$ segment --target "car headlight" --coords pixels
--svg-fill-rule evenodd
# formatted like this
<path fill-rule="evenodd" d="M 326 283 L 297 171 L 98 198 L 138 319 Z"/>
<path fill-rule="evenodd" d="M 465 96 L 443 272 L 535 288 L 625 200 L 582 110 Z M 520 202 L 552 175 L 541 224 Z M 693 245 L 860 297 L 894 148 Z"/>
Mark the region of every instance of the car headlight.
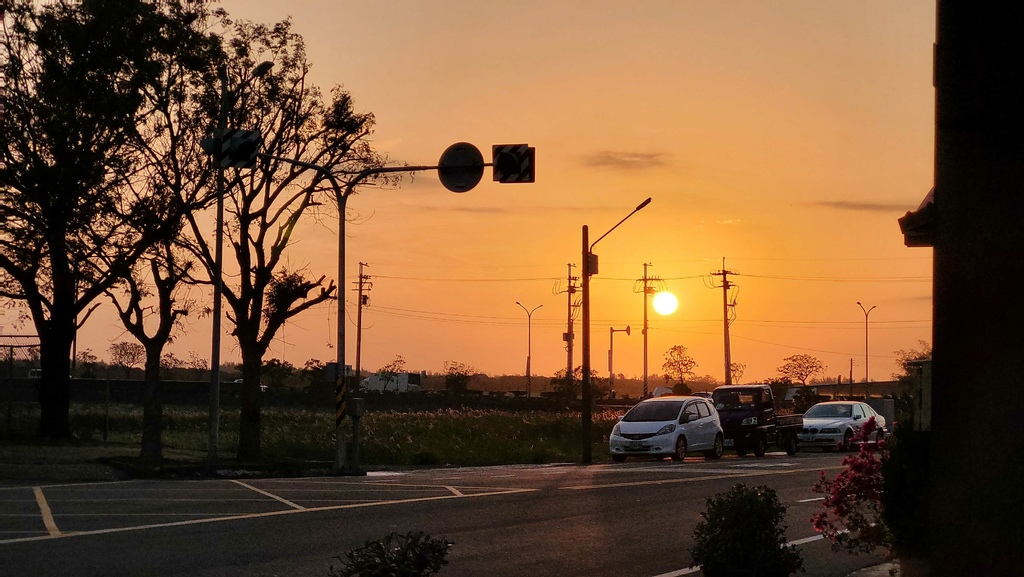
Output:
<path fill-rule="evenodd" d="M 741 426 L 752 425 L 757 425 L 759 421 L 758 422 L 758 417 L 749 417 L 744 419 L 741 423 Z"/>
<path fill-rule="evenodd" d="M 823 428 L 819 431 L 823 434 L 837 434 L 841 431 L 837 428 Z"/>
<path fill-rule="evenodd" d="M 620 426 L 618 423 L 614 425 L 612 432 L 612 434 L 617 436 L 621 436 L 620 430 Z"/>
<path fill-rule="evenodd" d="M 661 435 L 668 434 L 674 432 L 676 428 L 676 424 L 668 424 L 661 428 L 655 435 Z"/>

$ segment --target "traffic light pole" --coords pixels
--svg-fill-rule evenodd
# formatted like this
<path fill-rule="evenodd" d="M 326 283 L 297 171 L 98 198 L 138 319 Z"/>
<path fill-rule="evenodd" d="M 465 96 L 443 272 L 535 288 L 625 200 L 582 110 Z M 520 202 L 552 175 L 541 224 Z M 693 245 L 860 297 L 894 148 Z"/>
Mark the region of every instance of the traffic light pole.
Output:
<path fill-rule="evenodd" d="M 358 440 L 357 419 L 353 418 L 354 463 L 346 463 L 346 454 L 344 437 L 341 433 L 341 426 L 348 411 L 347 387 L 345 381 L 346 339 L 343 287 L 345 286 L 345 228 L 346 222 L 345 218 L 347 201 L 356 186 L 367 178 L 381 174 L 408 172 L 417 172 L 459 167 L 437 165 L 427 166 L 407 166 L 367 168 L 359 172 L 342 188 L 334 175 L 328 168 L 315 164 L 288 158 L 259 153 L 258 157 L 278 161 L 314 170 L 328 180 L 334 190 L 339 212 L 338 251 L 338 308 L 336 393 L 335 405 L 336 427 L 336 456 L 333 470 L 337 474 L 347 474 L 356 475 L 363 474 L 358 463 Z M 481 165 L 481 167 L 492 166 L 489 162 Z"/>

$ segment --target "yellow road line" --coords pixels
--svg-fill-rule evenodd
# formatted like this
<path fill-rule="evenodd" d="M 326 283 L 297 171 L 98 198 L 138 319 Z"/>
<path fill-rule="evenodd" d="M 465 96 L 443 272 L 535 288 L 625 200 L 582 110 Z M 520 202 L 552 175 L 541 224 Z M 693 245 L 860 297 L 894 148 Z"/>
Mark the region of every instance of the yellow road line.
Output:
<path fill-rule="evenodd" d="M 44 495 L 41 487 L 33 487 L 33 491 L 35 498 L 40 510 L 43 522 L 50 536 L 60 536 L 61 534 L 55 523 L 51 510 Z"/>

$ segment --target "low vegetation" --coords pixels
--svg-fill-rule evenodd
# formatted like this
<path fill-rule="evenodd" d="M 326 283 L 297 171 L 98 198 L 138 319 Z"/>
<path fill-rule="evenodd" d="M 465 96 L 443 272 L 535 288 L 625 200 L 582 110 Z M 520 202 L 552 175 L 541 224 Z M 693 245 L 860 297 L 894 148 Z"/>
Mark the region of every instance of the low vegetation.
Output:
<path fill-rule="evenodd" d="M 580 414 L 572 412 L 473 410 L 446 409 L 438 411 L 402 412 L 368 412 L 360 421 L 361 463 L 368 467 L 432 465 L 474 466 L 504 464 L 529 464 L 579 461 L 582 443 Z M 335 452 L 334 414 L 329 409 L 312 409 L 265 407 L 262 414 L 263 458 L 269 461 L 307 461 L 332 462 Z M 142 433 L 142 408 L 134 405 L 72 404 L 71 431 L 81 441 L 101 441 L 138 446 Z M 187 451 L 205 451 L 208 438 L 208 414 L 205 408 L 167 406 L 163 412 L 165 447 Z M 18 403 L 10 412 L 0 436 L 10 439 L 30 439 L 38 422 L 38 406 Z M 593 439 L 595 460 L 608 459 L 606 438 L 619 415 L 615 412 L 607 411 L 594 413 Z M 238 409 L 225 409 L 221 416 L 220 448 L 226 453 L 234 450 L 238 441 Z M 343 430 L 346 439 L 351 436 L 351 420 L 346 420 Z"/>
<path fill-rule="evenodd" d="M 444 538 L 436 539 L 422 532 L 412 532 L 402 535 L 393 532 L 381 539 L 366 542 L 363 546 L 349 551 L 343 556 L 334 557 L 342 564 L 337 572 L 332 564 L 329 573 L 330 577 L 428 577 L 439 572 L 443 566 L 447 564 L 446 556 L 453 543 Z"/>

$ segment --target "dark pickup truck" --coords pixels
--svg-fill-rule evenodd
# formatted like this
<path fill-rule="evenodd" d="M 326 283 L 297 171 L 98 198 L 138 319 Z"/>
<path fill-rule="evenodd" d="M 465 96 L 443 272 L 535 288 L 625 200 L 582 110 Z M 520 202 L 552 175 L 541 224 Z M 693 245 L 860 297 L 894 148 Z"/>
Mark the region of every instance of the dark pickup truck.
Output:
<path fill-rule="evenodd" d="M 779 414 L 771 388 L 765 385 L 718 386 L 712 393 L 712 401 L 718 411 L 724 434 L 725 448 L 734 448 L 740 457 L 751 451 L 758 457 L 764 456 L 768 446 L 775 445 L 785 450 L 790 455 L 797 453 L 797 435 L 802 427 L 802 414 Z"/>

